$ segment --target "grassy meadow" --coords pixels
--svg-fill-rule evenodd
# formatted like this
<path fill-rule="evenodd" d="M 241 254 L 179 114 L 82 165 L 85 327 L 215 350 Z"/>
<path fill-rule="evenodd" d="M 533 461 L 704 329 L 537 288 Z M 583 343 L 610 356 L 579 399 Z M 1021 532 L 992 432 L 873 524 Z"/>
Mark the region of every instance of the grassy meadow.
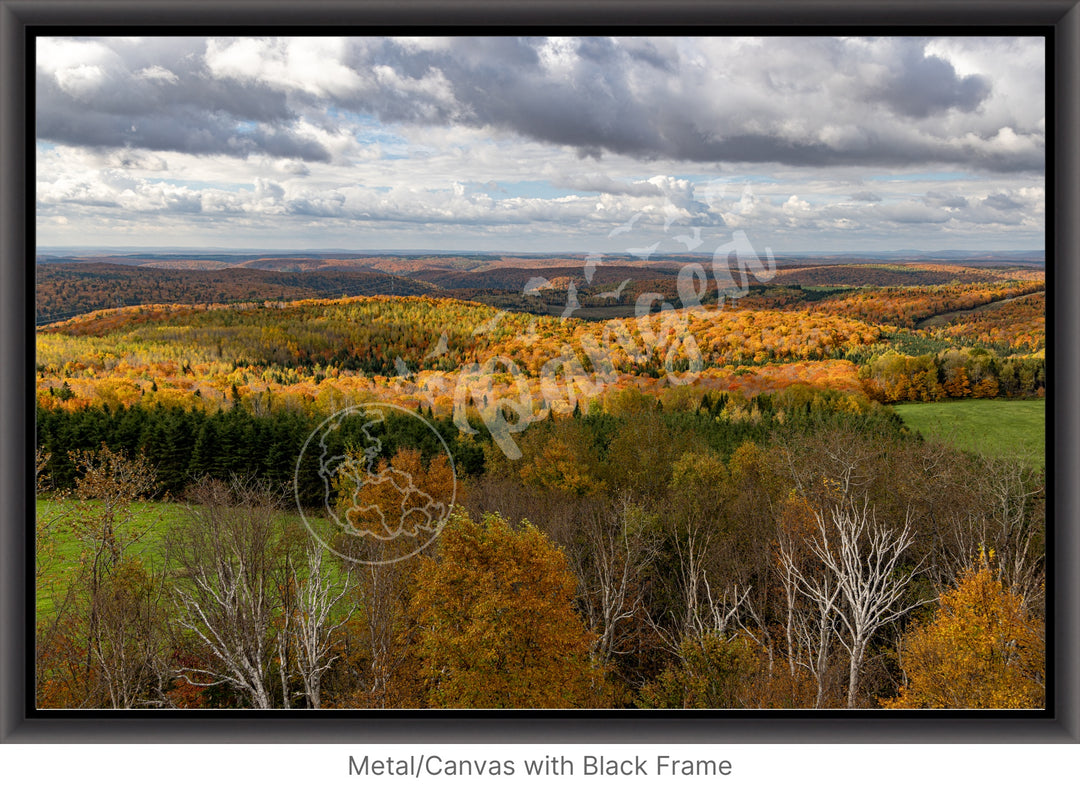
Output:
<path fill-rule="evenodd" d="M 36 565 L 36 610 L 38 618 L 50 616 L 55 603 L 63 600 L 71 581 L 79 571 L 80 559 L 92 547 L 80 539 L 79 520 L 86 515 L 81 502 L 76 499 L 52 496 L 38 498 L 36 506 L 37 534 Z M 118 536 L 123 545 L 131 541 L 127 554 L 147 564 L 158 564 L 165 555 L 166 532 L 172 527 L 186 522 L 189 518 L 189 509 L 183 503 L 141 501 L 132 503 L 128 517 L 119 525 Z M 283 512 L 282 521 L 299 531 L 302 527 L 299 516 L 294 513 Z M 318 531 L 329 535 L 332 531 L 329 520 L 313 517 L 308 522 L 315 524 Z M 323 558 L 324 568 L 336 568 L 340 558 L 329 554 Z"/>
<path fill-rule="evenodd" d="M 1020 456 L 1035 468 L 1045 464 L 1045 399 L 969 399 L 948 402 L 901 404 L 893 406 L 907 426 L 919 432 L 928 439 L 943 440 L 962 450 L 993 456 Z"/>

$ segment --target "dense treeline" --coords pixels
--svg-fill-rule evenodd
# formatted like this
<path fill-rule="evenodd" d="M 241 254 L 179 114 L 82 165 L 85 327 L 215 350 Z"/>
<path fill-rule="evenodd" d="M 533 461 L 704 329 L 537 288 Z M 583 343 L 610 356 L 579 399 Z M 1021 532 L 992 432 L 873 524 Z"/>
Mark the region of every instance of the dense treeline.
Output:
<path fill-rule="evenodd" d="M 603 392 L 650 379 L 660 387 L 696 377 L 707 387 L 739 388 L 743 374 L 760 374 L 758 390 L 784 387 L 783 366 L 843 362 L 862 365 L 862 384 L 850 379 L 851 389 L 884 401 L 972 396 L 1038 396 L 1044 382 L 1043 352 L 1030 352 L 1046 338 L 1037 336 L 1046 300 L 1027 297 L 981 311 L 945 327 L 922 330 L 881 326 L 849 316 L 822 313 L 805 308 L 885 302 L 884 311 L 910 301 L 928 313 L 1030 288 L 1023 282 L 884 291 L 859 291 L 808 304 L 805 289 L 755 291 L 723 310 L 710 305 L 689 311 L 670 309 L 639 318 L 588 321 L 501 311 L 476 303 L 425 297 L 244 304 L 232 307 L 150 306 L 91 314 L 44 330 L 38 334 L 37 390 L 42 405 L 70 409 L 103 404 L 113 407 L 160 404 L 209 410 L 232 405 L 234 391 L 253 413 L 287 406 L 309 412 L 335 395 L 384 399 L 419 392 L 440 413 L 456 402 L 453 385 L 474 375 L 516 369 L 539 402 L 543 380 L 572 368 Z M 497 378 L 490 389 L 497 393 L 511 387 Z M 962 364 L 969 386 L 952 374 Z M 665 304 L 656 297 L 647 309 L 658 310 Z M 973 338 L 990 340 L 985 348 Z"/>
<path fill-rule="evenodd" d="M 937 286 L 952 283 L 973 284 L 986 282 L 989 277 L 1000 280 L 1036 280 L 1044 278 L 1042 270 L 1020 266 L 1014 269 L 992 269 L 947 263 L 866 263 L 841 265 L 827 264 L 812 266 L 793 264 L 787 269 L 778 268 L 773 282 L 777 284 L 790 284 L 863 287 Z"/>
<path fill-rule="evenodd" d="M 532 377 L 568 346 L 585 357 L 598 346 L 612 350 L 611 361 L 617 370 L 634 372 L 642 367 L 663 368 L 665 357 L 695 340 L 705 366 L 827 359 L 878 341 L 880 329 L 853 319 L 803 312 L 702 308 L 689 314 L 671 310 L 637 319 L 596 322 L 497 312 L 483 305 L 437 299 L 380 297 L 365 300 L 302 302 L 273 307 L 253 305 L 236 308 L 149 307 L 76 319 L 39 335 L 39 373 L 44 376 L 69 376 L 83 372 L 127 371 L 149 375 L 148 364 L 180 363 L 205 373 L 249 367 L 306 370 L 344 370 L 395 376 L 399 361 L 411 369 L 453 370 L 494 357 L 506 357 Z"/>
<path fill-rule="evenodd" d="M 278 433 L 285 449 L 305 430 L 302 417 L 257 418 L 238 409 L 217 414 L 42 413 L 39 478 L 73 479 L 71 525 L 78 543 L 66 583 L 38 623 L 38 701 L 48 706 L 313 707 L 536 706 L 685 707 L 1038 706 L 1044 691 L 1041 657 L 1045 514 L 1044 474 L 1018 462 L 966 455 L 908 433 L 889 409 L 844 393 L 793 388 L 771 395 L 678 392 L 661 400 L 634 390 L 615 392 L 595 411 L 533 423 L 517 437 L 521 457 L 508 460 L 491 441 L 456 442 L 455 461 L 475 455 L 474 468 L 459 474 L 457 509 L 433 547 L 408 558 L 409 535 L 381 541 L 342 534 L 325 542 L 357 561 L 329 556 L 260 477 L 274 477 L 273 459 L 248 447 L 246 463 L 232 449 Z M 184 473 L 182 517 L 152 531 L 129 522 L 136 498 L 154 495 L 170 472 L 164 437 L 138 430 L 172 422 L 193 451 L 216 439 Z M 445 454 L 424 446 L 423 422 L 389 424 L 378 474 L 409 472 L 431 497 L 448 500 L 452 482 Z M 372 512 L 399 525 L 407 515 L 388 483 L 356 482 L 346 473 L 335 482 L 334 510 L 343 517 Z M 63 519 L 39 523 L 39 580 L 48 584 L 53 552 Z M 932 692 L 927 672 L 942 657 L 949 661 L 957 687 L 947 696 Z M 979 631 L 978 618 L 998 619 L 1021 649 Z M 362 430 L 343 433 L 342 450 L 360 446 Z M 68 472 L 57 462 L 78 445 Z"/>
<path fill-rule="evenodd" d="M 677 274 L 684 261 L 628 262 L 621 260 L 594 261 L 586 276 L 581 261 L 554 259 L 393 259 L 364 257 L 348 259 L 304 258 L 264 258 L 233 264 L 217 261 L 76 262 L 42 263 L 36 267 L 36 305 L 39 326 L 100 309 L 180 302 L 200 303 L 279 302 L 304 298 L 383 295 L 452 297 L 519 312 L 560 315 L 565 308 L 590 309 L 618 308 L 616 315 L 633 316 L 635 298 L 646 293 L 657 293 L 675 308 L 683 305 Z M 780 261 L 772 284 L 749 277 L 737 306 L 742 309 L 791 308 L 844 315 L 875 323 L 911 327 L 934 314 L 965 309 L 1034 290 L 1044 284 L 1039 272 L 1006 272 L 943 264 L 911 266 L 881 265 L 793 267 Z M 1038 330 L 1027 322 L 1033 314 L 996 324 L 972 337 L 1037 348 Z M 707 270 L 699 301 L 706 305 L 717 302 L 721 293 L 714 274 Z M 838 286 L 847 286 L 842 299 L 830 298 Z M 899 282 L 907 287 L 877 288 Z"/>
<path fill-rule="evenodd" d="M 104 447 L 129 456 L 144 456 L 157 473 L 158 495 L 177 495 L 204 475 L 223 480 L 234 476 L 266 480 L 273 484 L 292 483 L 301 449 L 321 419 L 290 409 L 256 415 L 237 403 L 229 409 L 210 412 L 157 405 L 109 408 L 104 406 L 67 411 L 39 406 L 37 413 L 37 447 L 50 457 L 42 472 L 47 484 L 58 490 L 74 489 L 77 471 L 71 455 Z M 862 426 L 895 430 L 902 424 L 896 415 L 882 407 L 836 391 L 815 391 L 795 386 L 777 393 L 749 397 L 727 392 L 706 392 L 699 398 L 687 391 L 673 391 L 666 397 L 670 410 L 663 416 L 672 427 L 697 436 L 728 455 L 744 439 L 762 440 L 777 428 L 804 429 L 838 413 L 852 414 Z M 484 470 L 483 443 L 491 440 L 484 424 L 473 418 L 470 427 L 475 433 L 462 434 L 451 418 L 437 418 L 428 411 L 425 418 L 447 442 L 460 476 L 477 475 Z M 400 448 L 418 448 L 428 457 L 438 453 L 425 422 L 410 414 L 391 414 L 382 440 L 389 458 Z M 607 401 L 608 413 L 601 408 L 580 421 L 591 429 L 618 429 L 627 425 L 626 407 L 663 407 L 662 401 L 630 389 Z M 349 417 L 327 438 L 330 456 L 341 454 L 350 443 L 360 440 L 361 417 Z M 313 482 L 302 485 L 301 497 L 314 503 L 321 500 L 321 485 Z M 540 425 L 550 429 L 553 419 Z"/>
<path fill-rule="evenodd" d="M 949 349 L 932 354 L 911 356 L 892 351 L 875 356 L 858 371 L 868 395 L 882 402 L 933 401 L 951 398 L 1035 397 L 1045 395 L 1046 383 L 1045 359 L 1041 357 L 1001 357 L 981 348 Z"/>
<path fill-rule="evenodd" d="M 379 298 L 367 300 L 301 302 L 271 307 L 253 304 L 235 307 L 146 306 L 86 316 L 38 333 L 38 401 L 44 406 L 70 410 L 103 404 L 111 407 L 158 404 L 208 410 L 232 406 L 235 392 L 243 405 L 257 414 L 285 406 L 311 413 L 334 402 L 395 401 L 413 394 L 439 413 L 456 411 L 463 394 L 481 390 L 480 383 L 490 376 L 484 402 L 498 401 L 524 379 L 539 409 L 553 391 L 565 391 L 560 382 L 590 383 L 589 396 L 649 381 L 657 388 L 700 377 L 703 387 L 740 388 L 744 376 L 760 390 L 784 387 L 796 374 L 829 373 L 823 386 L 838 387 L 832 377 L 844 370 L 843 382 L 859 393 L 853 367 L 834 359 L 866 351 L 879 340 L 880 330 L 856 320 L 787 311 L 702 309 L 691 313 L 669 310 L 640 318 L 591 322 L 499 312 L 479 304 L 445 300 Z"/>
<path fill-rule="evenodd" d="M 130 457 L 143 456 L 156 473 L 156 489 L 152 497 L 177 496 L 201 478 L 262 480 L 274 485 L 290 485 L 299 474 L 299 496 L 305 504 L 321 505 L 323 486 L 318 476 L 318 462 L 303 462 L 298 469 L 297 460 L 306 441 L 321 420 L 300 412 L 282 410 L 258 416 L 238 407 L 211 412 L 157 406 L 124 408 L 95 407 L 72 411 L 37 409 L 37 448 L 49 458 L 41 473 L 46 485 L 59 491 L 75 488 L 78 472 L 73 456 L 105 447 Z M 391 414 L 381 438 L 388 458 L 401 447 L 418 449 L 427 457 L 435 456 L 438 444 L 423 420 L 407 414 Z M 474 439 L 460 434 L 450 419 L 426 419 L 443 436 L 462 475 L 479 473 L 483 468 L 483 425 Z M 361 439 L 362 416 L 350 416 L 326 436 L 328 457 L 341 455 L 350 444 Z"/>
<path fill-rule="evenodd" d="M 919 323 L 936 315 L 966 310 L 988 304 L 1041 291 L 1046 283 L 1042 280 L 1009 280 L 1007 281 L 896 288 L 866 288 L 813 304 L 816 310 L 850 316 L 874 323 L 913 328 Z"/>
<path fill-rule="evenodd" d="M 578 605 L 628 702 L 641 706 L 876 706 L 906 683 L 895 645 L 911 622 L 931 617 L 928 608 L 985 555 L 993 558 L 993 576 L 1024 610 L 1029 635 L 1039 628 L 1042 596 L 1044 504 L 1042 475 L 1018 463 L 973 457 L 912 437 L 875 415 L 832 409 L 773 427 L 770 434 L 712 438 L 686 418 L 628 405 L 633 424 L 611 430 L 588 417 L 532 427 L 524 436 L 520 461 L 496 460 L 468 494 L 467 505 L 474 515 L 497 512 L 512 523 L 528 519 L 564 547 L 579 582 Z M 873 590 L 891 591 L 888 612 L 876 617 L 868 609 Z M 698 417 L 722 417 L 731 405 L 717 403 L 698 412 Z M 875 589 L 867 563 L 887 561 Z M 841 584 L 860 583 L 861 596 L 844 594 Z M 1028 701 L 1042 683 L 1028 673 Z M 828 554 L 845 548 L 846 563 Z"/>

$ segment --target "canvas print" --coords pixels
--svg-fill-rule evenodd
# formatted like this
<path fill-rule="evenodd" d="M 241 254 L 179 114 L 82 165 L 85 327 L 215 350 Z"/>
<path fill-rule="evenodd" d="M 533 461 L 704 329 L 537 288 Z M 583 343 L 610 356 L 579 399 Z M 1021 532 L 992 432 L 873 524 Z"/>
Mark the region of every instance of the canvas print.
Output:
<path fill-rule="evenodd" d="M 1040 37 L 62 37 L 34 39 L 36 151 L 36 464 L 34 705 L 40 710 L 407 709 L 835 710 L 1040 709 L 1046 705 L 1046 41 Z"/>

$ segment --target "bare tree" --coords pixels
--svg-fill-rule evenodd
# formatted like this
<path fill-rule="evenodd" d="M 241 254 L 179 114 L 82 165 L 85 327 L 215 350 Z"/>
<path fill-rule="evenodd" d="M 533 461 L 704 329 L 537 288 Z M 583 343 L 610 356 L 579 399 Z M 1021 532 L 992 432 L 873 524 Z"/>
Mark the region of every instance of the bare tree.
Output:
<path fill-rule="evenodd" d="M 785 628 L 788 647 L 789 667 L 793 680 L 797 666 L 806 668 L 814 678 L 816 686 L 815 709 L 824 705 L 827 672 L 831 653 L 831 644 L 835 634 L 840 601 L 840 582 L 829 568 L 814 568 L 798 557 L 795 539 L 783 534 L 779 541 L 777 568 L 785 594 L 787 614 Z M 798 599 L 800 595 L 810 602 L 809 609 Z"/>
<path fill-rule="evenodd" d="M 50 508 L 51 512 L 46 517 L 42 512 L 42 505 L 39 501 L 37 508 L 35 530 L 35 578 L 36 588 L 39 595 L 50 580 L 51 573 L 61 560 L 60 546 L 56 535 L 57 527 L 68 519 L 72 511 L 65 503 L 57 502 Z M 35 451 L 36 491 L 39 496 L 50 488 L 49 476 L 44 472 L 52 455 L 39 449 Z"/>
<path fill-rule="evenodd" d="M 861 506 L 850 501 L 836 507 L 827 515 L 816 511 L 817 534 L 808 541 L 808 548 L 820 563 L 828 577 L 816 580 L 807 577 L 803 570 L 797 570 L 796 576 L 804 593 L 821 596 L 818 605 L 824 607 L 825 598 L 835 588 L 843 602 L 838 617 L 848 635 L 839 637 L 850 656 L 847 707 L 855 707 L 860 674 L 868 644 L 877 630 L 902 616 L 922 602 L 903 600 L 908 585 L 921 569 L 921 562 L 908 569 L 901 569 L 902 557 L 915 539 L 907 520 L 901 530 L 878 523 L 871 511 L 868 499 Z"/>
<path fill-rule="evenodd" d="M 1043 583 L 1043 557 L 1035 541 L 1045 530 L 1045 493 L 1043 481 L 1028 479 L 1023 461 L 1019 458 L 996 458 L 982 456 L 979 463 L 983 478 L 981 485 L 988 510 L 988 517 L 979 546 L 980 551 L 994 551 L 1000 578 L 1011 589 L 1030 603 L 1040 591 Z M 966 567 L 975 567 L 980 552 L 971 550 Z"/>
<path fill-rule="evenodd" d="M 176 591 L 180 625 L 200 640 L 213 657 L 204 667 L 187 669 L 180 675 L 194 685 L 227 684 L 244 694 L 255 708 L 271 708 L 272 704 L 268 680 L 277 636 L 273 621 L 281 599 L 273 581 L 275 576 L 274 547 L 276 527 L 280 520 L 280 501 L 264 488 L 250 482 L 234 481 L 231 486 L 215 480 L 203 480 L 190 492 L 189 522 L 173 529 L 170 548 L 179 569 Z"/>
<path fill-rule="evenodd" d="M 1031 606 L 1041 603 L 1045 574 L 1045 562 L 1042 540 L 1045 529 L 1045 482 L 1039 474 L 1031 471 L 1020 457 L 1005 458 L 982 456 L 946 481 L 940 479 L 937 489 L 948 496 L 940 501 L 944 505 L 921 524 L 933 538 L 933 545 L 927 548 L 929 573 L 939 590 L 954 588 L 959 575 L 969 569 L 978 567 L 982 556 L 992 556 L 994 569 L 1001 581 Z"/>
<path fill-rule="evenodd" d="M 881 453 L 880 445 L 872 442 L 850 430 L 830 429 L 813 434 L 805 433 L 788 439 L 779 449 L 786 463 L 787 469 L 799 494 L 819 505 L 826 506 L 868 490 L 878 475 L 876 465 L 880 461 Z"/>
<path fill-rule="evenodd" d="M 599 504 L 582 520 L 580 545 L 569 545 L 569 560 L 578 582 L 581 602 L 589 627 L 596 635 L 590 654 L 596 661 L 607 662 L 615 655 L 627 653 L 631 649 L 632 621 L 643 613 L 645 598 L 645 572 L 659 554 L 659 542 L 656 532 L 656 518 L 635 505 L 625 493 L 613 502 Z"/>
<path fill-rule="evenodd" d="M 673 466 L 669 499 L 663 521 L 668 530 L 670 548 L 675 561 L 668 571 L 667 589 L 671 597 L 667 618 L 656 619 L 650 616 L 650 624 L 669 650 L 678 653 L 684 639 L 702 640 L 707 636 L 724 637 L 729 624 L 736 619 L 741 604 L 747 600 L 749 591 L 738 589 L 738 576 L 730 575 L 718 596 L 712 588 L 725 558 L 731 559 L 734 552 L 725 534 L 722 520 L 731 499 L 728 473 L 722 459 L 711 453 L 687 452 Z"/>
<path fill-rule="evenodd" d="M 76 573 L 63 597 L 54 597 L 52 618 L 38 627 L 38 652 L 53 660 L 51 667 L 40 661 L 38 679 L 58 677 L 67 679 L 69 700 L 78 695 L 80 705 L 125 708 L 144 702 L 160 662 L 162 642 L 157 582 L 141 562 L 130 556 L 128 551 L 146 535 L 150 527 L 134 524 L 133 501 L 154 491 L 156 486 L 155 471 L 143 457 L 130 457 L 103 446 L 97 451 L 81 451 L 70 455 L 79 472 L 74 493 L 79 505 L 70 514 L 70 524 L 81 546 Z M 52 561 L 54 541 L 49 540 L 53 520 L 38 525 L 39 579 L 44 577 L 46 560 Z M 58 663 L 53 657 L 62 651 L 69 660 L 77 651 L 82 664 Z M 48 458 L 39 455 L 36 464 L 39 482 Z M 44 666 L 50 674 L 40 672 Z"/>
<path fill-rule="evenodd" d="M 92 599 L 94 612 L 97 619 L 97 632 L 89 641 L 98 676 L 107 692 L 109 703 L 114 709 L 159 704 L 161 677 L 167 670 L 167 650 L 162 595 L 162 575 L 146 569 L 141 563 L 126 559 L 109 576 Z"/>
<path fill-rule="evenodd" d="M 708 527 L 689 519 L 684 522 L 685 537 L 675 536 L 674 547 L 677 560 L 674 572 L 674 582 L 679 600 L 680 618 L 671 610 L 671 626 L 649 615 L 649 622 L 654 632 L 668 650 L 681 658 L 685 652 L 684 643 L 689 640 L 702 644 L 711 637 L 721 640 L 727 638 L 729 628 L 738 625 L 745 628 L 740 619 L 740 612 L 748 601 L 750 590 L 734 585 L 726 586 L 719 595 L 715 594 L 710 582 L 707 564 L 713 548 L 714 536 Z"/>
<path fill-rule="evenodd" d="M 324 546 L 311 539 L 304 548 L 303 570 L 299 573 L 292 558 L 288 561 L 289 582 L 294 592 L 294 597 L 285 621 L 283 639 L 287 635 L 294 645 L 296 669 L 304 685 L 304 691 L 309 707 L 319 709 L 321 704 L 321 676 L 330 668 L 336 657 L 330 655 L 333 645 L 334 633 L 347 623 L 349 615 L 344 613 L 335 624 L 332 617 L 335 609 L 350 590 L 348 573 L 338 587 L 324 566 Z"/>
<path fill-rule="evenodd" d="M 358 609 L 367 651 L 365 672 L 354 673 L 360 685 L 360 701 L 364 706 L 384 707 L 390 698 L 392 683 L 408 656 L 410 630 L 408 620 L 409 587 L 420 558 L 406 556 L 411 550 L 411 541 L 400 538 L 386 541 L 375 541 L 342 534 L 338 536 L 334 548 L 352 558 L 344 563 L 350 574 L 351 591 L 358 597 Z"/>
<path fill-rule="evenodd" d="M 127 547 L 139 541 L 148 530 L 125 528 L 123 537 L 121 527 L 131 516 L 130 506 L 136 499 L 151 494 L 156 488 L 156 473 L 144 456 L 130 458 L 103 445 L 99 451 L 76 452 L 72 458 L 81 474 L 76 483 L 75 493 L 82 503 L 82 512 L 79 526 L 82 536 L 90 542 L 95 550 L 96 566 L 110 567 L 118 561 Z"/>
<path fill-rule="evenodd" d="M 687 524 L 685 539 L 675 538 L 675 549 L 678 559 L 675 578 L 681 594 L 681 609 L 684 614 L 678 626 L 680 639 L 690 638 L 701 641 L 708 636 L 725 637 L 728 628 L 738 616 L 740 607 L 748 598 L 749 589 L 741 591 L 737 585 L 726 587 L 718 597 L 714 595 L 706 566 L 709 554 L 713 547 L 713 536 L 701 526 Z"/>

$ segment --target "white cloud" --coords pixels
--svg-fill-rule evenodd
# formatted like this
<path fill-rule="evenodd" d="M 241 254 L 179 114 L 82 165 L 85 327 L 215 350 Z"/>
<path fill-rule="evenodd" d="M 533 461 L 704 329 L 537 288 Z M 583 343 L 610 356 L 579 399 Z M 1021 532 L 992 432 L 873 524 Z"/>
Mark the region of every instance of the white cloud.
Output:
<path fill-rule="evenodd" d="M 101 87 L 105 83 L 106 73 L 102 67 L 95 65 L 79 65 L 61 69 L 56 72 L 56 80 L 61 89 L 69 94 L 77 97 L 82 95 L 91 94 Z"/>
<path fill-rule="evenodd" d="M 36 55 L 38 68 L 52 74 L 57 74 L 68 70 L 96 66 L 101 67 L 119 60 L 113 50 L 105 43 L 94 41 L 86 41 L 47 37 L 41 37 L 36 40 Z"/>
<path fill-rule="evenodd" d="M 38 200 L 43 239 L 119 231 L 161 244 L 160 236 L 216 235 L 229 225 L 253 242 L 333 236 L 338 247 L 364 232 L 364 246 L 440 246 L 451 240 L 532 242 L 533 249 L 604 248 L 608 231 L 638 213 L 642 247 L 700 226 L 706 236 L 744 228 L 765 246 L 813 249 L 831 231 L 852 241 L 907 240 L 909 247 L 968 239 L 974 248 L 1039 241 L 1045 202 L 1041 164 L 1045 145 L 1041 41 L 1010 38 L 915 39 L 558 39 L 534 43 L 507 39 L 349 39 L 38 40 L 39 127 Z"/>
<path fill-rule="evenodd" d="M 798 195 L 792 195 L 787 199 L 782 206 L 782 210 L 790 214 L 802 214 L 810 210 L 810 203 L 804 200 L 799 199 Z"/>
<path fill-rule="evenodd" d="M 179 82 L 179 78 L 176 74 L 166 68 L 156 65 L 137 71 L 137 76 L 150 81 L 155 81 L 175 84 Z"/>

